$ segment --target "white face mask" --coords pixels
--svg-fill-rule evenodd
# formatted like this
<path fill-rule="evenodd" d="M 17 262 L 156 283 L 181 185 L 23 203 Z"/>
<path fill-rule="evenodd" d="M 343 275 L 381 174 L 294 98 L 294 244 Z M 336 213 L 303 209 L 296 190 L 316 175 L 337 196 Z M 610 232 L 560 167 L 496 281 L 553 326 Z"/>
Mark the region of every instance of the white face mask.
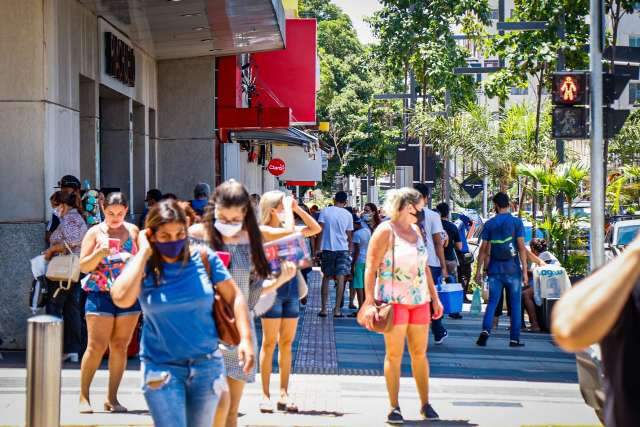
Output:
<path fill-rule="evenodd" d="M 241 223 L 225 223 L 218 221 L 214 222 L 214 226 L 223 236 L 228 237 L 232 237 L 238 234 L 242 230 L 243 224 Z"/>
<path fill-rule="evenodd" d="M 364 222 L 369 222 L 371 220 L 372 216 L 370 213 L 364 213 L 362 216 L 362 220 L 366 221 Z"/>

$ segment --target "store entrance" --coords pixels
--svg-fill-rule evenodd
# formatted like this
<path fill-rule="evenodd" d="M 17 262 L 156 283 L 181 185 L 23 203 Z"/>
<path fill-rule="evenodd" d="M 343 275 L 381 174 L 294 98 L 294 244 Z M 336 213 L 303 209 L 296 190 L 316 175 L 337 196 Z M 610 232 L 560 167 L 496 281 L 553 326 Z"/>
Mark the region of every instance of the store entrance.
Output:
<path fill-rule="evenodd" d="M 123 95 L 116 92 L 101 84 L 99 91 L 100 123 L 100 176 L 101 188 L 107 192 L 120 191 L 131 197 L 132 193 L 131 171 L 132 167 L 131 156 L 132 139 L 131 118 L 131 100 Z"/>

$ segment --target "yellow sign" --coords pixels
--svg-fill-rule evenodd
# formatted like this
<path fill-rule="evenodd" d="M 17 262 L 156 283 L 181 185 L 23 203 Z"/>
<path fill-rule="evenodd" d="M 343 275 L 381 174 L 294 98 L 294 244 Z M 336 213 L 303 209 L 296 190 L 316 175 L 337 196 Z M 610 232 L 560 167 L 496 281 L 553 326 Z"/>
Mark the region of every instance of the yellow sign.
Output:
<path fill-rule="evenodd" d="M 282 0 L 282 1 L 286 16 L 289 18 L 298 18 L 298 0 Z"/>
<path fill-rule="evenodd" d="M 329 132 L 330 128 L 330 122 L 319 122 L 318 129 L 321 132 Z"/>

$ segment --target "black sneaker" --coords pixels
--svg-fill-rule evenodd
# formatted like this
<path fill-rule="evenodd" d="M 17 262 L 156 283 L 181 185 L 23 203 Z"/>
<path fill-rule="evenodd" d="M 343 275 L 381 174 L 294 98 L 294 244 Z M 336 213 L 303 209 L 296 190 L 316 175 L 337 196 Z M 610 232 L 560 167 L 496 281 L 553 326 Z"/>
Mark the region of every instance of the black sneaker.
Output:
<path fill-rule="evenodd" d="M 434 343 L 437 345 L 441 345 L 448 336 L 448 331 L 445 330 L 444 334 L 439 337 L 434 339 Z"/>
<path fill-rule="evenodd" d="M 509 345 L 511 347 L 523 347 L 526 345 L 518 340 L 510 340 Z"/>
<path fill-rule="evenodd" d="M 425 420 L 430 420 L 435 421 L 439 420 L 439 416 L 437 413 L 430 404 L 427 403 L 421 408 L 420 413 Z"/>
<path fill-rule="evenodd" d="M 486 346 L 487 341 L 489 337 L 489 332 L 487 331 L 482 331 L 476 343 L 478 346 L 482 346 L 482 347 Z"/>
<path fill-rule="evenodd" d="M 388 424 L 392 424 L 396 425 L 405 423 L 399 407 L 396 407 L 388 414 L 387 421 Z"/>

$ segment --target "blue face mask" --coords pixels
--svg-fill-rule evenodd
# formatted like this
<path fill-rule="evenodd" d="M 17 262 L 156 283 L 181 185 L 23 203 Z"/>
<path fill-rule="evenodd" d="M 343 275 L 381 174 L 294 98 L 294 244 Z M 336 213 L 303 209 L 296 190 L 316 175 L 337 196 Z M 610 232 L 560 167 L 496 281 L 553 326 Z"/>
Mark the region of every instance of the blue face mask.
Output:
<path fill-rule="evenodd" d="M 166 242 L 154 242 L 155 247 L 160 254 L 168 258 L 177 258 L 182 251 L 186 243 L 186 239 L 177 240 Z"/>

